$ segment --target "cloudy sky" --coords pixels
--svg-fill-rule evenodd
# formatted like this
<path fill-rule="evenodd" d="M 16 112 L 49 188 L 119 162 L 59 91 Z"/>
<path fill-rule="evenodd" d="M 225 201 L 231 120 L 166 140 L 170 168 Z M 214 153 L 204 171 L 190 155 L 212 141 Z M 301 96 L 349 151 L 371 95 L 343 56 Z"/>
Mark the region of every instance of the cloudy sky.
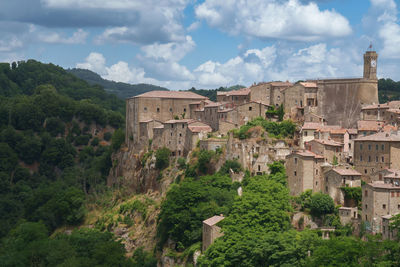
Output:
<path fill-rule="evenodd" d="M 182 0 L 0 0 L 0 61 L 7 62 L 32 58 L 44 62 L 51 62 L 66 68 L 78 67 L 93 70 L 107 79 L 131 83 L 150 83 L 167 87 L 174 90 L 187 89 L 193 86 L 197 88 L 212 88 L 240 84 L 248 86 L 255 82 L 277 80 L 296 81 L 300 79 L 334 77 L 362 77 L 363 54 L 371 43 L 379 54 L 378 65 L 378 77 L 400 80 L 400 23 L 399 18 L 400 0 Z"/>

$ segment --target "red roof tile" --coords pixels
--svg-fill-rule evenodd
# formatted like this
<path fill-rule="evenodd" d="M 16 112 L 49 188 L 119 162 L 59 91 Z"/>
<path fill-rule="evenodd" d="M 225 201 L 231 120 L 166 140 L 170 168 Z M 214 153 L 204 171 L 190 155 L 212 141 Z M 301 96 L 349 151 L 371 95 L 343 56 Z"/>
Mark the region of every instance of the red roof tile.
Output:
<path fill-rule="evenodd" d="M 333 168 L 332 170 L 343 176 L 362 176 L 360 175 L 362 174 L 357 171 L 353 169 L 349 168 L 346 168 L 340 167 L 338 168 Z"/>
<path fill-rule="evenodd" d="M 384 124 L 384 122 L 383 121 L 369 120 L 360 120 L 358 121 L 357 122 L 357 127 L 358 131 L 378 131 Z"/>
<path fill-rule="evenodd" d="M 379 132 L 374 134 L 366 136 L 363 136 L 353 140 L 357 141 L 381 141 L 396 142 L 400 142 L 400 135 L 396 133 Z"/>
<path fill-rule="evenodd" d="M 215 216 L 214 216 L 203 221 L 203 223 L 208 225 L 212 226 L 216 224 L 225 218 L 223 216 L 219 216 L 217 215 Z"/>
<path fill-rule="evenodd" d="M 307 143 L 316 142 L 324 145 L 335 146 L 339 146 L 339 147 L 343 146 L 343 143 L 341 143 L 331 140 L 314 139 L 310 141 Z"/>
<path fill-rule="evenodd" d="M 317 88 L 317 84 L 314 82 L 301 82 L 299 83 L 305 87 L 310 88 Z"/>
<path fill-rule="evenodd" d="M 322 128 L 324 125 L 322 123 L 312 122 L 305 122 L 303 125 L 302 130 L 316 130 Z"/>
<path fill-rule="evenodd" d="M 230 91 L 222 92 L 217 92 L 217 95 L 234 96 L 246 95 L 250 94 L 251 91 L 250 88 L 245 88 L 243 89 Z"/>
<path fill-rule="evenodd" d="M 135 96 L 132 98 L 169 98 L 188 99 L 208 99 L 205 97 L 192 92 L 186 91 L 151 91 L 140 95 Z"/>

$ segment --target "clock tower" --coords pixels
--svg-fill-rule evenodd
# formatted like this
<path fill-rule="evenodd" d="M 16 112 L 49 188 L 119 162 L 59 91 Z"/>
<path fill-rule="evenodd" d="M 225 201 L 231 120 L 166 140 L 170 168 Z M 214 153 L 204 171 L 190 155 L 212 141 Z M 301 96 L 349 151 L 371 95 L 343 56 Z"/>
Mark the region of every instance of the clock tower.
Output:
<path fill-rule="evenodd" d="M 364 73 L 363 77 L 364 79 L 377 80 L 377 62 L 378 54 L 374 51 L 367 51 L 364 55 Z"/>

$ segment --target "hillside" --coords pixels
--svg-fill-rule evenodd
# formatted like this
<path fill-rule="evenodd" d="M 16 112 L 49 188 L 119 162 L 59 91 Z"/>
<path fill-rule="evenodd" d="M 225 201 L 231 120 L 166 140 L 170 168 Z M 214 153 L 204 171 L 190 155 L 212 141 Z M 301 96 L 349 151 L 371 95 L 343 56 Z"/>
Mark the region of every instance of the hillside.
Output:
<path fill-rule="evenodd" d="M 378 81 L 378 85 L 379 103 L 384 103 L 388 101 L 400 100 L 400 81 L 393 81 L 393 80 L 389 78 L 387 79 L 379 79 Z"/>
<path fill-rule="evenodd" d="M 226 87 L 220 87 L 216 89 L 197 89 L 193 87 L 187 91 L 189 91 L 207 97 L 212 101 L 217 101 L 217 92 L 222 91 L 227 91 L 238 90 L 246 87 L 242 85 L 234 85 L 236 86 Z"/>
<path fill-rule="evenodd" d="M 92 85 L 99 85 L 103 87 L 106 92 L 114 94 L 118 96 L 119 98 L 124 99 L 150 91 L 159 90 L 169 90 L 166 88 L 157 86 L 149 84 L 142 84 L 144 83 L 136 84 L 131 84 L 119 82 L 112 81 L 104 79 L 96 73 L 89 70 L 73 68 L 66 71 L 85 81 Z"/>

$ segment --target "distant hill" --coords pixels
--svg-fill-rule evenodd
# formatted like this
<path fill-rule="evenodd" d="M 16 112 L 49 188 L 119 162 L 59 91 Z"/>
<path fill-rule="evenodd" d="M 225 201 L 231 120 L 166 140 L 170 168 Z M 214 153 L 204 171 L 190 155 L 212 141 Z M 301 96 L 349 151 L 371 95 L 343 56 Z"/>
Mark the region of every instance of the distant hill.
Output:
<path fill-rule="evenodd" d="M 210 100 L 215 101 L 216 101 L 218 91 L 227 91 L 238 90 L 246 87 L 242 85 L 233 85 L 235 86 L 227 87 L 221 87 L 217 89 L 197 89 L 193 87 L 187 91 L 190 91 L 209 98 Z"/>
<path fill-rule="evenodd" d="M 166 88 L 149 84 L 131 84 L 119 82 L 116 82 L 104 79 L 96 73 L 92 71 L 84 69 L 72 68 L 74 69 L 67 69 L 67 73 L 68 72 L 85 81 L 92 85 L 96 84 L 102 86 L 108 93 L 112 93 L 118 96 L 119 98 L 124 99 L 150 91 L 159 90 L 169 90 Z"/>

